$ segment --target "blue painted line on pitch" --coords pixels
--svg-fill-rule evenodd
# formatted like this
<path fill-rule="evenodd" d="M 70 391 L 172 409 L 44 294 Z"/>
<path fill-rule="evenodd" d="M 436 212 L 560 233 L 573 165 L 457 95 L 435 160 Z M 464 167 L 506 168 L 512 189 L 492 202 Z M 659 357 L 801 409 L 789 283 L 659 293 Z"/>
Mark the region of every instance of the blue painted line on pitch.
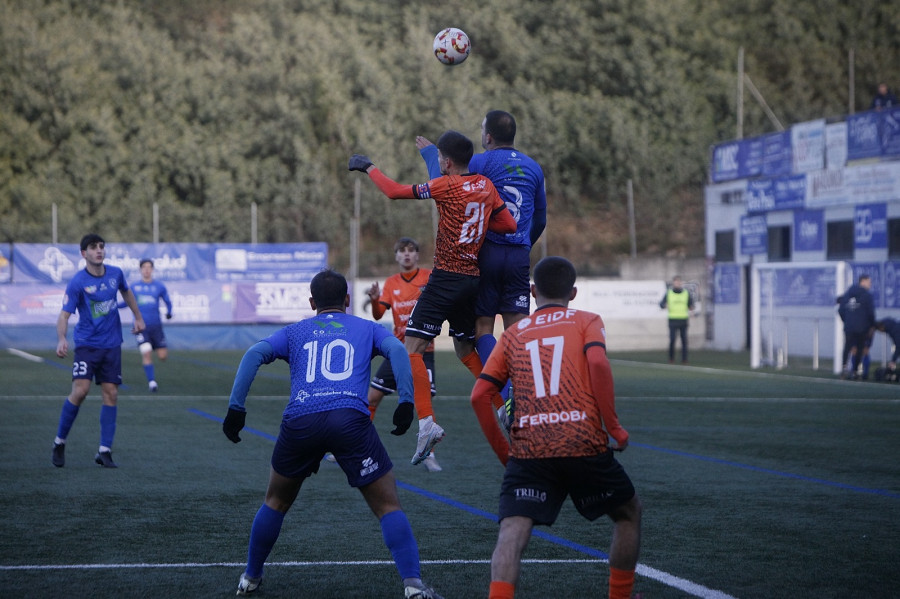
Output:
<path fill-rule="evenodd" d="M 496 515 L 452 499 L 409 484 L 398 480 L 396 486 L 469 513 L 492 521 L 496 523 L 498 519 Z M 600 551 L 539 530 L 535 529 L 531 535 L 599 559 L 608 559 L 608 554 Z M 277 438 L 270 434 L 250 428 L 244 428 L 241 432 L 258 436 L 274 442 Z M 215 422 L 222 423 L 224 419 L 196 409 L 188 408 L 189 412 Z"/>
<path fill-rule="evenodd" d="M 492 521 L 496 523 L 498 519 L 497 515 L 491 513 L 409 484 L 398 480 L 396 486 L 469 513 Z M 599 559 L 608 559 L 608 554 L 603 552 L 548 533 L 542 530 L 534 529 L 532 535 Z"/>
<path fill-rule="evenodd" d="M 900 493 L 890 491 L 882 489 L 873 489 L 786 472 L 741 463 L 697 454 L 639 443 L 629 442 L 629 447 L 637 447 L 707 462 L 719 464 L 800 481 L 814 483 L 855 492 L 878 495 L 893 498 L 900 498 Z"/>

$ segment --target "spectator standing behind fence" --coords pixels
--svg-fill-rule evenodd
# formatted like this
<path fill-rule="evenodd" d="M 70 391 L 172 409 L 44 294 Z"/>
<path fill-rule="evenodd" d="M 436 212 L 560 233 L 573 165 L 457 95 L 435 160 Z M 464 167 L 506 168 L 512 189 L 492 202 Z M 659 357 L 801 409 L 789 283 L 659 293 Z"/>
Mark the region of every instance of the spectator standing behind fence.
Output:
<path fill-rule="evenodd" d="M 836 299 L 838 306 L 838 312 L 844 324 L 845 342 L 842 354 L 842 371 L 841 378 L 857 378 L 857 369 L 865 351 L 867 341 L 875 324 L 875 317 L 874 300 L 870 291 L 871 285 L 871 277 L 867 274 L 861 274 L 856 284 L 850 286 L 845 293 Z M 862 374 L 863 379 L 868 378 L 868 372 L 865 368 Z"/>
<path fill-rule="evenodd" d="M 674 362 L 676 337 L 680 335 L 681 343 L 681 363 L 688 363 L 688 340 L 687 335 L 688 321 L 694 309 L 694 299 L 688 290 L 684 289 L 681 277 L 676 275 L 673 279 L 671 286 L 663 297 L 659 304 L 660 308 L 668 308 L 669 342 L 668 356 L 670 364 Z"/>
<path fill-rule="evenodd" d="M 898 99 L 892 92 L 885 83 L 879 83 L 876 94 L 873 98 L 870 109 L 875 110 L 884 110 L 882 109 L 898 106 Z"/>

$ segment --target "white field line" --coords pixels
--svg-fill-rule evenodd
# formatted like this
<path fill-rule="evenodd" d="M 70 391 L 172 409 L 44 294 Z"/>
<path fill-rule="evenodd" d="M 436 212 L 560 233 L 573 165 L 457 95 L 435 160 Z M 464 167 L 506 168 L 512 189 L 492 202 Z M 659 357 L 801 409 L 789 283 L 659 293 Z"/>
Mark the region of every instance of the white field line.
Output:
<path fill-rule="evenodd" d="M 8 348 L 8 352 L 13 355 L 17 356 L 29 361 L 38 363 L 42 363 L 46 360 L 42 357 L 32 354 L 13 348 Z"/>
<path fill-rule="evenodd" d="M 0 571 L 38 571 L 61 570 L 137 569 L 213 568 L 219 567 L 240 568 L 246 565 L 242 562 L 215 562 L 207 563 L 188 562 L 182 563 L 85 564 L 0 566 Z M 732 595 L 714 590 L 659 570 L 638 564 L 636 571 L 638 575 L 680 590 L 692 596 L 704 599 L 736 599 Z M 266 567 L 310 567 L 333 566 L 337 567 L 358 566 L 394 566 L 394 562 L 387 560 L 367 560 L 363 561 L 305 561 L 267 562 Z M 523 559 L 522 564 L 605 564 L 608 560 L 586 559 Z M 489 565 L 491 560 L 472 560 L 455 559 L 451 560 L 422 560 L 421 565 Z"/>

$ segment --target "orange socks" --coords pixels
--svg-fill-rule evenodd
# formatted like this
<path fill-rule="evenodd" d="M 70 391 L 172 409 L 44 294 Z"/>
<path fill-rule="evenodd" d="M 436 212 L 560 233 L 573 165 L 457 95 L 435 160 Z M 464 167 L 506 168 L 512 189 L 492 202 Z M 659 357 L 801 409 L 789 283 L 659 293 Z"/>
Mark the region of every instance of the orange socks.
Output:
<path fill-rule="evenodd" d="M 460 359 L 461 361 L 476 379 L 481 374 L 482 368 L 482 364 L 477 352 L 473 351 Z"/>
<path fill-rule="evenodd" d="M 489 599 L 514 599 L 515 586 L 511 583 L 500 581 L 492 581 L 490 584 Z"/>
<path fill-rule="evenodd" d="M 609 584 L 609 599 L 630 599 L 634 584 L 635 573 L 633 570 L 628 571 L 610 567 Z"/>
<path fill-rule="evenodd" d="M 414 388 L 414 403 L 417 414 L 417 418 L 421 420 L 429 416 L 433 416 L 433 408 L 431 398 L 431 385 L 422 354 L 418 353 L 409 354 L 412 372 Z"/>

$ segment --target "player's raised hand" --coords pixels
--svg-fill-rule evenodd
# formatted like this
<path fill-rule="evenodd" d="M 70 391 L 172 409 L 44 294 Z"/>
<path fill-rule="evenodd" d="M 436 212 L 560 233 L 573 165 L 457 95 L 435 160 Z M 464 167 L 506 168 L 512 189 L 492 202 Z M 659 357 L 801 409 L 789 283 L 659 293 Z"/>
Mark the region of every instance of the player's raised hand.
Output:
<path fill-rule="evenodd" d="M 395 427 L 391 432 L 392 435 L 401 436 L 409 429 L 412 424 L 414 416 L 414 404 L 411 402 L 400 402 L 395 410 L 393 417 L 393 423 Z"/>
<path fill-rule="evenodd" d="M 353 154 L 349 161 L 348 170 L 353 171 L 367 172 L 367 169 L 373 164 L 369 157 L 361 154 Z"/>
<path fill-rule="evenodd" d="M 377 301 L 380 296 L 380 287 L 377 281 L 370 286 L 366 293 L 372 302 Z"/>
<path fill-rule="evenodd" d="M 229 407 L 228 412 L 223 422 L 223 431 L 227 438 L 234 443 L 239 443 L 241 439 L 238 433 L 244 428 L 246 417 L 246 412 Z"/>

